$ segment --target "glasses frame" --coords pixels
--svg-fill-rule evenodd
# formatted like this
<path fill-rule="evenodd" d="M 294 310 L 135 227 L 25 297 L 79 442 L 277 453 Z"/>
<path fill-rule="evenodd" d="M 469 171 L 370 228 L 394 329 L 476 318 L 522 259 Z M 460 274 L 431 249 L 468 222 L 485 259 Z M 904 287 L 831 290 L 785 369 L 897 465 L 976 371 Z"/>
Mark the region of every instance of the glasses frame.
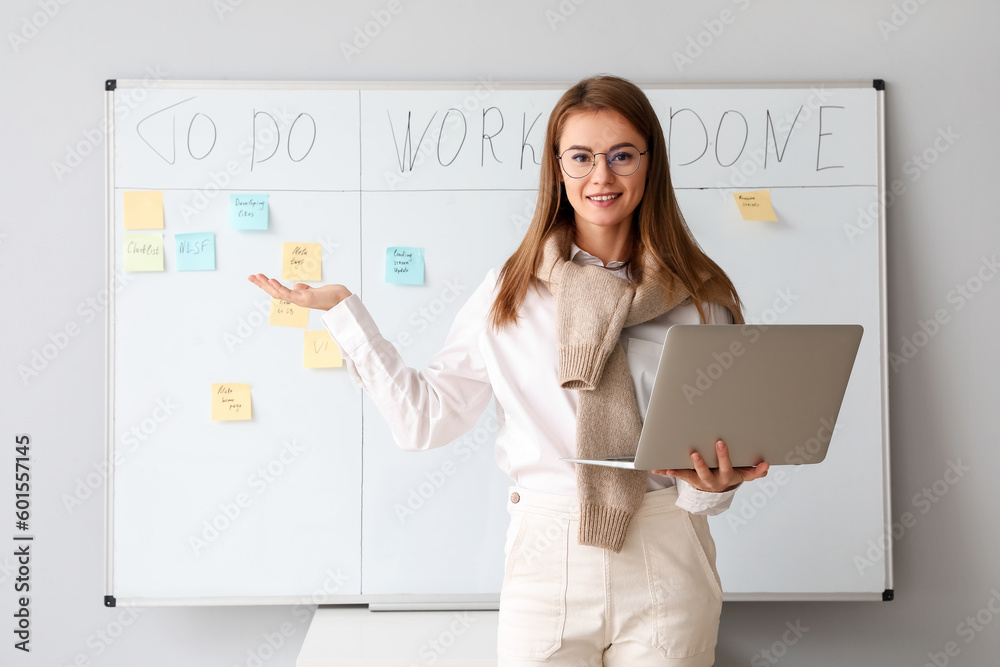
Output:
<path fill-rule="evenodd" d="M 649 153 L 649 149 L 638 153 L 639 157 L 634 170 L 627 174 L 619 174 L 612 166 L 608 152 L 599 152 L 597 153 L 584 149 L 591 153 L 594 157 L 590 170 L 585 174 L 578 176 L 569 173 L 562 161 L 563 156 L 568 152 L 572 150 L 582 150 L 578 149 L 569 148 L 554 157 L 559 161 L 563 173 L 570 178 L 579 179 L 588 177 L 596 167 L 597 161 L 597 156 L 603 155 L 610 171 L 616 175 L 625 177 L 630 176 L 636 172 L 641 164 L 641 157 Z"/>

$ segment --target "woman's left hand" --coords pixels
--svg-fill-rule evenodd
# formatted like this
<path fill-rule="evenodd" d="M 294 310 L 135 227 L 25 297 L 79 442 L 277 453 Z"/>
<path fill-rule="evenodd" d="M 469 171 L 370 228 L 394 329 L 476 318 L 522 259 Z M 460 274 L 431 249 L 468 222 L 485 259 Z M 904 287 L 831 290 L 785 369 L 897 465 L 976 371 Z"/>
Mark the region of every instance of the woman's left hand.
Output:
<path fill-rule="evenodd" d="M 734 468 L 731 463 L 727 446 L 721 439 L 715 443 L 719 464 L 719 468 L 709 468 L 706 464 L 704 458 L 697 452 L 690 454 L 695 470 L 652 470 L 657 474 L 666 475 L 681 479 L 700 490 L 710 492 L 722 492 L 732 490 L 744 481 L 751 481 L 765 476 L 769 468 L 769 463 L 762 462 L 754 466 Z"/>

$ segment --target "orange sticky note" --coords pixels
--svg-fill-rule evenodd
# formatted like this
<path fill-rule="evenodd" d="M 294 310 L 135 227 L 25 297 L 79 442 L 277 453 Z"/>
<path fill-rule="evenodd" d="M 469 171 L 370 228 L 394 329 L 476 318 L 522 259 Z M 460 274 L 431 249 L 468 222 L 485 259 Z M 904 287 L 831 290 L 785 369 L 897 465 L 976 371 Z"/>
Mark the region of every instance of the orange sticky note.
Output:
<path fill-rule="evenodd" d="M 251 389 L 249 385 L 236 383 L 212 383 L 212 395 L 211 412 L 213 421 L 244 420 L 251 420 Z"/>
<path fill-rule="evenodd" d="M 124 191 L 123 196 L 124 208 L 123 213 L 124 229 L 138 230 L 149 229 L 164 229 L 163 202 L 163 191 Z"/>
<path fill-rule="evenodd" d="M 308 326 L 309 314 L 308 308 L 298 306 L 289 302 L 272 297 L 269 316 L 269 325 L 290 327 L 305 328 Z"/>
<path fill-rule="evenodd" d="M 282 279 L 286 280 L 309 281 L 321 281 L 321 263 L 322 249 L 320 243 L 299 243 L 285 242 L 283 246 Z"/>
<path fill-rule="evenodd" d="M 327 330 L 306 330 L 304 334 L 304 368 L 326 368 L 343 366 L 343 359 L 338 347 Z"/>
<path fill-rule="evenodd" d="M 770 194 L 769 190 L 758 190 L 760 191 L 738 192 L 733 194 L 734 197 L 743 219 L 749 221 L 763 221 L 776 222 L 777 218 L 771 203 Z"/>

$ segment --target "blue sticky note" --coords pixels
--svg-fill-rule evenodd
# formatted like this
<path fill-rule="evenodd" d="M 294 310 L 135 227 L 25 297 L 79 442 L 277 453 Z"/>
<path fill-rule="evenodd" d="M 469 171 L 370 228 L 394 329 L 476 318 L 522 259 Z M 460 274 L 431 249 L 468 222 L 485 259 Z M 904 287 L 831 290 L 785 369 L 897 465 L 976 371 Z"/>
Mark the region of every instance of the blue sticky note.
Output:
<path fill-rule="evenodd" d="M 215 255 L 215 236 L 213 232 L 202 232 L 200 233 L 175 234 L 176 258 L 176 263 L 178 271 L 216 270 Z"/>
<path fill-rule="evenodd" d="M 424 285 L 424 252 L 423 248 L 397 247 L 388 247 L 386 253 L 386 261 L 385 265 L 386 273 L 385 279 L 387 283 L 418 285 Z"/>
<path fill-rule="evenodd" d="M 269 194 L 229 194 L 229 227 L 233 229 L 256 230 L 267 230 L 268 226 Z"/>

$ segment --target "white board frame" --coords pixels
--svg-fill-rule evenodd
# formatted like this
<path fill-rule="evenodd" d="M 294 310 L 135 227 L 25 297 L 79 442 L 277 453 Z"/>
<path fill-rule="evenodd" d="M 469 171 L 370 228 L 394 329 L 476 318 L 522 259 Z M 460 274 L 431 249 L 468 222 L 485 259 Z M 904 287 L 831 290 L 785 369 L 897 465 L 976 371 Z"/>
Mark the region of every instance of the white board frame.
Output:
<path fill-rule="evenodd" d="M 106 529 L 105 552 L 105 606 L 165 606 L 275 604 L 350 604 L 367 603 L 374 608 L 450 608 L 483 609 L 497 608 L 498 596 L 464 595 L 429 596 L 383 595 L 336 595 L 318 599 L 314 596 L 131 598 L 115 598 L 114 563 L 115 446 L 114 437 L 115 302 L 114 245 L 115 204 L 114 161 L 115 151 L 114 100 L 115 90 L 143 88 L 143 80 L 108 80 L 105 97 L 105 113 L 107 120 L 106 158 L 106 283 L 110 300 L 105 316 L 107 360 L 105 382 L 106 401 L 105 428 L 107 479 L 105 502 Z M 881 415 L 883 474 L 882 485 L 884 528 L 883 543 L 886 590 L 882 593 L 766 593 L 754 594 L 726 593 L 725 600 L 891 600 L 893 595 L 890 474 L 889 399 L 886 240 L 886 202 L 884 86 L 876 79 L 878 186 L 878 255 L 879 259 Z M 462 90 L 474 88 L 479 82 L 288 82 L 246 81 L 177 81 L 157 81 L 156 88 L 223 90 Z M 874 82 L 865 80 L 818 82 L 746 82 L 703 84 L 639 83 L 645 89 L 703 89 L 808 88 L 815 86 L 830 88 L 871 88 Z M 492 87 L 502 90 L 564 89 L 574 82 L 489 82 Z"/>

